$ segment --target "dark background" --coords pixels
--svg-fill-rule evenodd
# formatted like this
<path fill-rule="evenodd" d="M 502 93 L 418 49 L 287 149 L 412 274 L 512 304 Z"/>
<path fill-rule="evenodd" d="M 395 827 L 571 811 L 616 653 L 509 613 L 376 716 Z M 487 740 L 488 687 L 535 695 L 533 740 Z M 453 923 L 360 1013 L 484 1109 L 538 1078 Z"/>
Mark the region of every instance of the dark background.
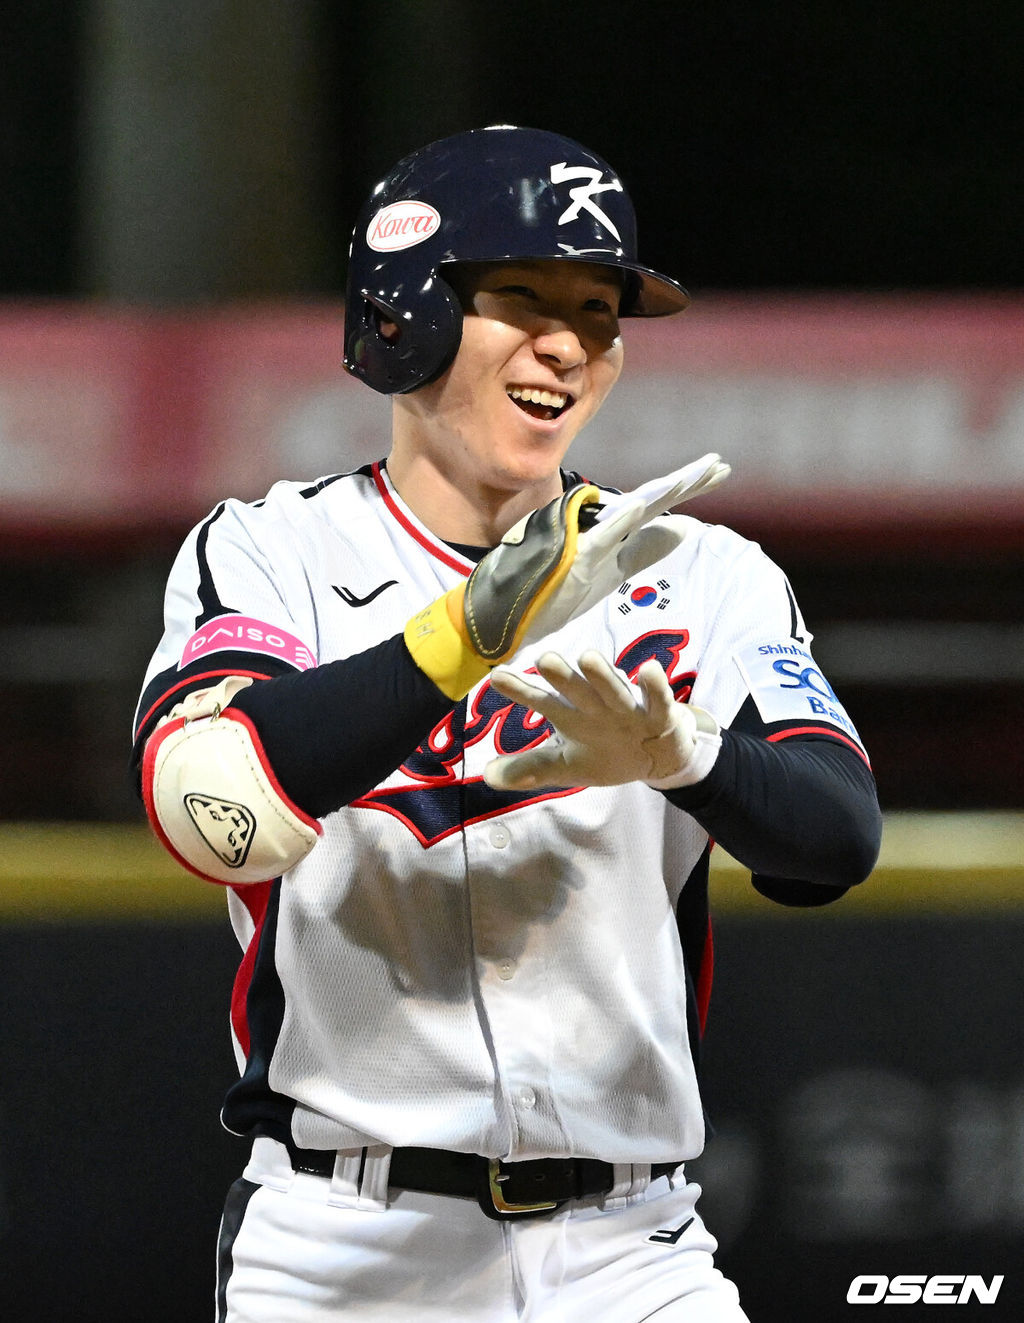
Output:
<path fill-rule="evenodd" d="M 1021 1244 L 1024 1237 L 1024 1089 L 1019 1056 L 1007 1056 L 1005 1016 L 1019 998 L 1018 964 L 1024 926 L 1019 913 L 968 920 L 917 916 L 859 921 L 825 913 L 787 921 L 765 915 L 732 916 L 719 924 L 719 965 L 706 1044 L 705 1101 L 717 1133 L 701 1159 L 686 1170 L 705 1187 L 702 1212 L 720 1242 L 719 1265 L 738 1283 L 751 1323 L 825 1323 L 852 1318 L 845 1291 L 858 1274 L 959 1273 L 1006 1277 L 995 1306 L 961 1305 L 951 1319 L 1017 1323 L 1024 1308 Z M 18 1004 L 33 1013 L 0 1021 L 4 1117 L 0 1164 L 0 1314 L 9 1323 L 48 1323 L 63 1316 L 85 1323 L 205 1323 L 212 1318 L 213 1250 L 224 1192 L 245 1164 L 246 1145 L 222 1132 L 215 1121 L 231 1063 L 223 1008 L 233 973 L 230 946 L 219 924 L 110 922 L 82 929 L 33 924 L 0 931 L 0 968 Z"/>
<path fill-rule="evenodd" d="M 341 291 L 349 229 L 367 187 L 399 156 L 436 136 L 496 121 L 552 128 L 593 146 L 623 174 L 637 203 L 644 252 L 695 289 L 1009 289 L 1024 285 L 1020 221 L 1024 9 L 1014 0 L 981 0 L 969 6 L 939 0 L 833 3 L 618 4 L 493 6 L 448 0 L 355 4 L 322 0 L 303 5 L 308 54 L 301 67 L 309 109 L 308 204 L 315 241 L 287 275 L 267 263 L 260 292 L 327 294 Z M 88 96 L 92 6 L 75 0 L 26 0 L 0 9 L 0 48 L 6 52 L 0 99 L 0 295 L 63 297 L 98 293 L 83 266 L 80 221 L 90 199 L 80 151 Z M 221 2 L 211 55 L 230 71 L 246 29 L 273 33 L 281 5 L 268 0 L 243 7 Z M 239 137 L 258 123 L 259 74 L 240 69 L 235 88 Z"/>

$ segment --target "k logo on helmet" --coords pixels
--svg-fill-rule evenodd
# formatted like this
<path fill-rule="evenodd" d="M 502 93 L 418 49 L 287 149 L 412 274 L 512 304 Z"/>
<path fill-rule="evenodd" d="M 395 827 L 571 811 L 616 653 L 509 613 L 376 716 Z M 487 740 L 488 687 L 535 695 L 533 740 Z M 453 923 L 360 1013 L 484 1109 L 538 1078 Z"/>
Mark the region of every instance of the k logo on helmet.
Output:
<path fill-rule="evenodd" d="M 620 180 L 614 176 L 606 183 L 600 182 L 603 172 L 590 166 L 569 166 L 565 161 L 551 166 L 550 177 L 552 183 L 562 183 L 577 179 L 588 181 L 568 190 L 572 203 L 558 218 L 558 225 L 566 224 L 577 219 L 583 209 L 587 211 L 618 240 L 622 239 L 620 233 L 612 221 L 595 201 L 595 195 L 609 190 L 623 192 L 623 187 Z"/>

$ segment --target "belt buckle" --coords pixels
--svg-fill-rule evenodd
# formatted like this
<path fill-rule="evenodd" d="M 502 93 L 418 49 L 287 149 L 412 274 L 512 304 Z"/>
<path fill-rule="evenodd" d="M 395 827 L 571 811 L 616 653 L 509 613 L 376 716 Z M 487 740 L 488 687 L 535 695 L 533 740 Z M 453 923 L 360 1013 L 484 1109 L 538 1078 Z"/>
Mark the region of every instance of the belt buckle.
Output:
<path fill-rule="evenodd" d="M 546 1201 L 526 1203 L 519 1203 L 507 1200 L 502 1191 L 501 1185 L 511 1177 L 508 1173 L 503 1173 L 501 1160 L 491 1158 L 488 1162 L 487 1198 L 491 1207 L 484 1198 L 480 1200 L 482 1209 L 488 1216 L 497 1220 L 512 1220 L 518 1217 L 534 1216 L 557 1209 L 561 1204 L 557 1201 Z"/>

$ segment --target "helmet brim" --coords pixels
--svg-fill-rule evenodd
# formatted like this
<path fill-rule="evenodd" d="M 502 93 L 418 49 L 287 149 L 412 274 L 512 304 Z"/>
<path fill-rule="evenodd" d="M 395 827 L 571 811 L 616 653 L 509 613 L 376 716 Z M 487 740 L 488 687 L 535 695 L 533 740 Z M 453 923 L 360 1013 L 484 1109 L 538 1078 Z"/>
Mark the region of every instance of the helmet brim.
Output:
<path fill-rule="evenodd" d="M 444 261 L 439 264 L 436 274 L 441 275 L 445 266 L 468 266 L 521 261 L 579 262 L 599 265 L 623 272 L 626 276 L 622 303 L 619 309 L 620 317 L 658 317 L 676 314 L 688 307 L 691 301 L 689 293 L 675 280 L 648 267 L 608 254 L 593 255 L 589 254 L 535 253 L 509 253 L 486 258 L 466 257 Z"/>
<path fill-rule="evenodd" d="M 622 268 L 638 277 L 639 287 L 631 302 L 620 309 L 620 316 L 655 317 L 670 315 L 683 311 L 691 302 L 689 294 L 678 282 L 650 268 L 628 263 L 621 263 Z"/>

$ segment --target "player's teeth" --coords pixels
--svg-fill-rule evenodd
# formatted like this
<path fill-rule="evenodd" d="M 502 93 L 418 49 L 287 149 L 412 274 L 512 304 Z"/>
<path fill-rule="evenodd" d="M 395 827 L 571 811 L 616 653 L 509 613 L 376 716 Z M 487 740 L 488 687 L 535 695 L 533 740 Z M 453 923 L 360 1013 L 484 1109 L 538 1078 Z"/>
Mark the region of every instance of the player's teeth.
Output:
<path fill-rule="evenodd" d="M 511 398 L 533 403 L 546 407 L 559 409 L 565 406 L 568 397 L 564 394 L 531 388 L 511 387 L 507 392 Z"/>

